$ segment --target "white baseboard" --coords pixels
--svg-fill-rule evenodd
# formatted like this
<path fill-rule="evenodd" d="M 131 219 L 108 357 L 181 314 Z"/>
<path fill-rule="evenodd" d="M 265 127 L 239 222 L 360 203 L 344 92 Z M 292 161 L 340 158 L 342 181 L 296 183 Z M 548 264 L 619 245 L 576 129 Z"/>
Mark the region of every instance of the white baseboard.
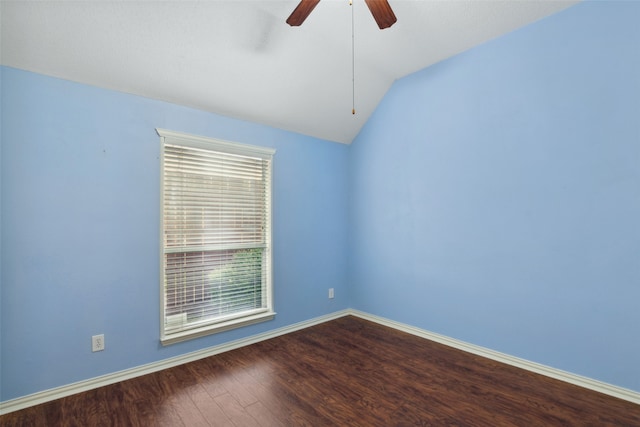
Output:
<path fill-rule="evenodd" d="M 356 310 L 346 309 L 253 336 L 152 363 L 51 389 L 0 403 L 0 415 L 5 414 L 78 393 L 173 367 L 246 346 L 345 316 L 351 315 L 402 331 L 480 356 L 563 381 L 640 405 L 640 393 L 536 363 L 451 338 L 398 322 Z"/>
<path fill-rule="evenodd" d="M 246 346 L 283 335 L 318 324 L 351 314 L 350 310 L 343 310 L 315 318 L 242 339 L 159 361 L 67 385 L 39 392 L 0 403 L 0 416 L 5 414 L 75 394 L 137 377 L 166 369 Z"/>
<path fill-rule="evenodd" d="M 395 321 L 355 310 L 350 310 L 350 314 L 364 319 L 446 345 L 467 352 L 546 376 L 631 402 L 640 405 L 640 393 L 635 391 L 613 385 L 530 361 L 451 338 Z"/>

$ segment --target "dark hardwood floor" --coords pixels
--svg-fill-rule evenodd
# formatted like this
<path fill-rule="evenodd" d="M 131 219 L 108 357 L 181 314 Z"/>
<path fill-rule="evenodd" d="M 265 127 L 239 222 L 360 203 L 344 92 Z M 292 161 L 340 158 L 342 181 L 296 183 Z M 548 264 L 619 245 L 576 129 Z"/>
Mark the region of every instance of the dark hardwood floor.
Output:
<path fill-rule="evenodd" d="M 18 411 L 0 417 L 1 426 L 364 426 L 640 426 L 640 405 L 621 400 L 460 351 L 354 317 L 345 317 L 330 322 L 202 360 Z"/>

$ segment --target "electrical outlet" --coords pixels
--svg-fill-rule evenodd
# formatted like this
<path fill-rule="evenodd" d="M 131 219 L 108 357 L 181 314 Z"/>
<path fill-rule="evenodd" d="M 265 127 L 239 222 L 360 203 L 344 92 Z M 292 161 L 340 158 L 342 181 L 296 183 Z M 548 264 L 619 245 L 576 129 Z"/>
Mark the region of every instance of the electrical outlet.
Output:
<path fill-rule="evenodd" d="M 92 352 L 96 352 L 105 350 L 104 334 L 99 334 L 101 335 L 96 335 L 92 336 Z"/>
<path fill-rule="evenodd" d="M 329 299 L 333 299 L 334 297 L 334 288 L 329 288 L 329 290 L 328 295 Z"/>

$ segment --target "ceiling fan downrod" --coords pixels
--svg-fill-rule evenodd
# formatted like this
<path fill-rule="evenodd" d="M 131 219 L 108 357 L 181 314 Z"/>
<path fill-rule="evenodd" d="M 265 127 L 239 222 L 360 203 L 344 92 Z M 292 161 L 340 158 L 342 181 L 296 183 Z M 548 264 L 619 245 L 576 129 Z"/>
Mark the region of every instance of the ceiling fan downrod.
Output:
<path fill-rule="evenodd" d="M 353 0 L 349 0 L 349 4 L 351 8 L 352 28 L 352 115 L 355 115 L 356 111 L 355 110 L 355 49 L 354 26 L 354 15 Z"/>

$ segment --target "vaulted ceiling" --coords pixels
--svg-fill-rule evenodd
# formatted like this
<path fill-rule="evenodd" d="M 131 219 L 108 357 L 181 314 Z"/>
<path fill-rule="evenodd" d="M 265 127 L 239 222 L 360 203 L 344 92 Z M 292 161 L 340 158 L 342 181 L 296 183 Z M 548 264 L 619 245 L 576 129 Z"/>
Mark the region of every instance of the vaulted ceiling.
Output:
<path fill-rule="evenodd" d="M 395 80 L 570 6 L 577 1 L 521 0 L 502 1 L 488 0 L 388 0 L 398 19 L 393 26 L 384 30 L 378 28 L 363 0 L 327 0 L 322 0 L 301 27 L 291 27 L 284 22 L 299 0 L 109 1 L 102 0 L 58 1 L 0 0 L 0 60 L 3 65 L 191 107 L 342 143 L 351 143 Z M 356 115 L 351 113 L 355 102 Z"/>

